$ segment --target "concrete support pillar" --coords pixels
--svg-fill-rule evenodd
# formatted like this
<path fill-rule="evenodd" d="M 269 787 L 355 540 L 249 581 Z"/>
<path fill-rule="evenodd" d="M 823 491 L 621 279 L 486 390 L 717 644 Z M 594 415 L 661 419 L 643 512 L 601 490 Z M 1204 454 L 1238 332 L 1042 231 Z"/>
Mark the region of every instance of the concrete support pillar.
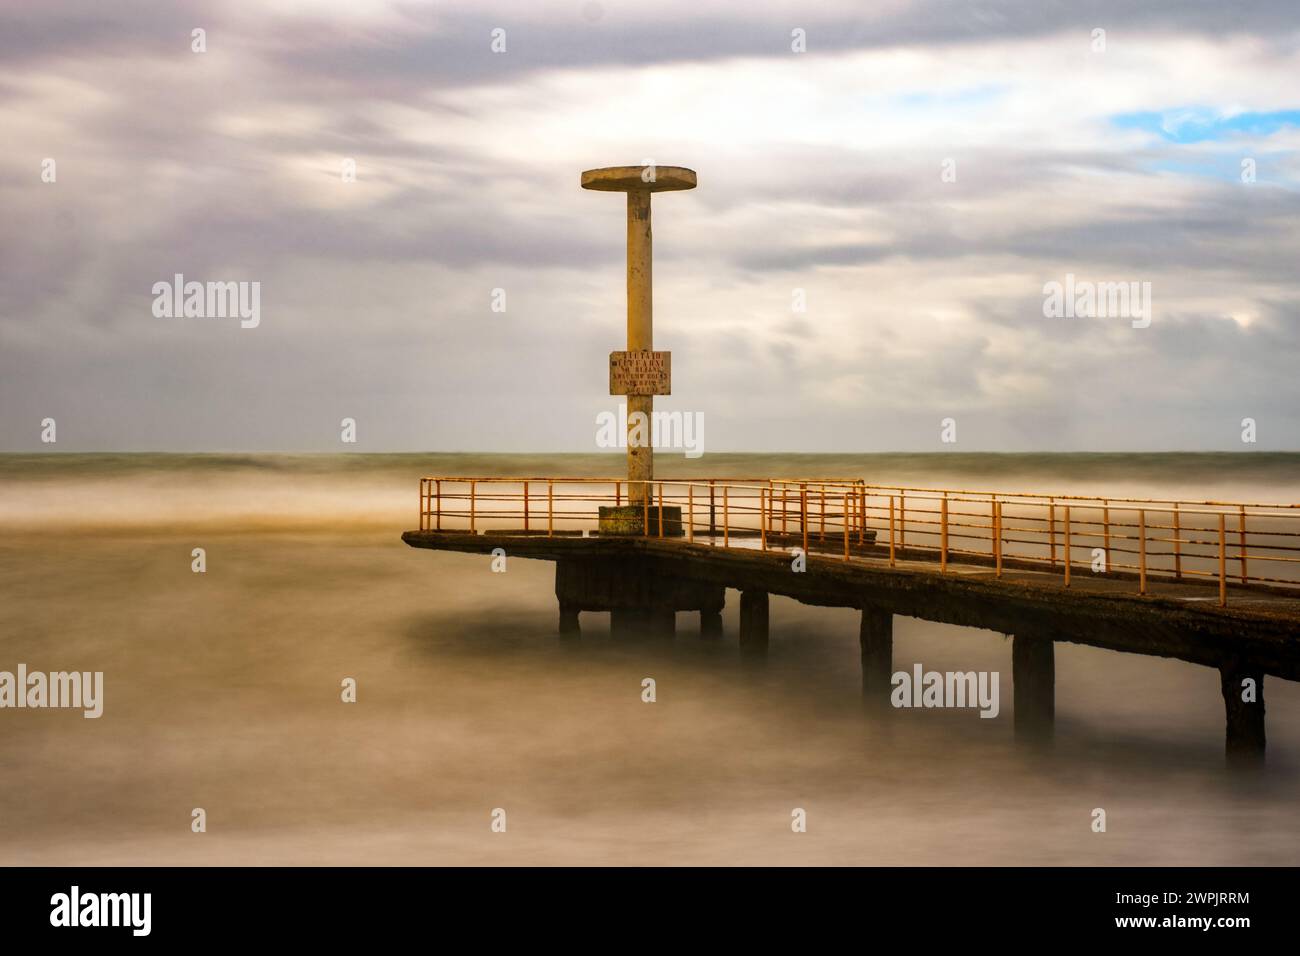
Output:
<path fill-rule="evenodd" d="M 700 638 L 712 640 L 719 639 L 723 636 L 722 611 L 718 610 L 700 610 Z"/>
<path fill-rule="evenodd" d="M 676 629 L 676 615 L 674 609 L 670 607 L 657 607 L 651 609 L 648 613 L 649 632 L 653 637 L 671 640 L 675 637 Z"/>
<path fill-rule="evenodd" d="M 891 690 L 893 638 L 892 628 L 893 616 L 889 611 L 868 606 L 861 611 L 860 642 L 863 696 L 871 703 L 883 705 L 888 703 Z"/>
<path fill-rule="evenodd" d="M 1054 721 L 1054 643 L 1050 637 L 1028 634 L 1018 634 L 1013 637 L 1014 727 L 1017 738 L 1042 742 L 1051 740 Z"/>
<path fill-rule="evenodd" d="M 580 612 L 580 607 L 576 605 L 562 602 L 559 608 L 559 634 L 563 637 L 578 637 L 581 633 L 579 616 Z"/>
<path fill-rule="evenodd" d="M 611 637 L 615 639 L 635 639 L 645 636 L 649 628 L 649 614 L 644 608 L 616 608 L 611 609 L 610 620 L 610 629 Z"/>
<path fill-rule="evenodd" d="M 1220 666 L 1221 690 L 1225 706 L 1226 726 L 1225 753 L 1229 765 L 1237 767 L 1257 766 L 1263 763 L 1265 756 L 1265 732 L 1264 673 L 1256 667 L 1240 661 L 1232 661 Z"/>
<path fill-rule="evenodd" d="M 769 595 L 766 591 L 743 590 L 740 597 L 740 627 L 739 642 L 742 653 L 758 656 L 766 654 L 769 634 Z"/>

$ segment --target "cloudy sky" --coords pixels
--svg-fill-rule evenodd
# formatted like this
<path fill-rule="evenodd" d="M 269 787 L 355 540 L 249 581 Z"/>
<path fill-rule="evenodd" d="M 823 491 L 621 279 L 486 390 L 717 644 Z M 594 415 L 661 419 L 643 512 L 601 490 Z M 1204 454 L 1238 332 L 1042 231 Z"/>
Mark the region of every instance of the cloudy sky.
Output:
<path fill-rule="evenodd" d="M 1259 449 L 1300 449 L 1300 14 L 1295 0 L 1227 4 L 1219 0 L 893 0 L 805 3 L 296 0 L 42 3 L 0 5 L 0 451 L 39 450 L 42 418 L 57 420 L 58 450 L 594 450 L 596 413 L 609 408 L 607 352 L 624 347 L 623 197 L 579 189 L 581 169 L 649 161 L 697 169 L 699 189 L 655 198 L 655 346 L 673 351 L 673 394 L 658 407 L 704 413 L 708 451 L 1241 449 L 1241 419 L 1256 419 Z M 153 286 L 179 272 L 188 280 L 260 282 L 261 322 L 155 316 Z M 1151 282 L 1152 320 L 1044 317 L 1044 283 Z M 341 418 L 357 419 L 358 445 L 339 445 Z M 957 445 L 940 444 L 942 418 L 956 419 Z M 491 310 L 493 289 L 506 290 L 506 312 Z M 206 52 L 193 52 L 195 28 L 205 30 Z"/>

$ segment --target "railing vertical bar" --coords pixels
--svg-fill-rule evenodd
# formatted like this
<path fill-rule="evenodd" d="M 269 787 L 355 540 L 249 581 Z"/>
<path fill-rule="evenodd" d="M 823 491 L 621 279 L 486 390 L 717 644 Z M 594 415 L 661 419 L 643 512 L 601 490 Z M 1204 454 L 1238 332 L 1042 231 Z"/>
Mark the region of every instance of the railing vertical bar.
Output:
<path fill-rule="evenodd" d="M 1226 582 L 1226 530 L 1225 516 L 1221 511 L 1218 517 L 1218 551 L 1219 573 L 1219 606 L 1226 606 L 1227 589 Z"/>
<path fill-rule="evenodd" d="M 889 559 L 891 568 L 896 566 L 895 537 L 895 514 L 894 495 L 889 495 Z"/>
<path fill-rule="evenodd" d="M 523 520 L 525 532 L 529 531 L 529 483 L 526 479 L 523 483 Z"/>
<path fill-rule="evenodd" d="M 905 556 L 906 547 L 905 542 L 905 530 L 906 526 L 905 509 L 905 493 L 900 491 L 899 502 L 899 550 Z"/>
<path fill-rule="evenodd" d="M 1146 576 L 1147 566 L 1145 509 L 1139 509 L 1139 536 L 1140 566 L 1140 594 L 1146 595 Z"/>
<path fill-rule="evenodd" d="M 1103 554 L 1106 572 L 1110 571 L 1110 529 L 1108 499 L 1103 501 Z"/>
<path fill-rule="evenodd" d="M 843 499 L 844 518 L 843 519 L 843 530 L 844 560 L 849 562 L 850 556 L 850 535 L 849 504 L 850 498 L 846 493 Z"/>
<path fill-rule="evenodd" d="M 801 484 L 801 523 L 803 547 L 804 554 L 806 555 L 808 551 L 808 538 L 807 505 L 807 491 L 806 484 Z"/>
<path fill-rule="evenodd" d="M 762 551 L 767 551 L 767 546 L 768 508 L 770 505 L 770 500 L 771 488 L 765 489 L 760 487 L 759 491 L 760 531 L 760 545 Z"/>
<path fill-rule="evenodd" d="M 436 512 L 436 529 L 441 530 L 441 479 L 436 480 L 436 493 L 437 499 L 435 508 Z"/>
<path fill-rule="evenodd" d="M 1002 502 L 995 502 L 995 576 L 999 579 L 1002 575 Z"/>
<path fill-rule="evenodd" d="M 548 537 L 552 537 L 554 530 L 553 488 L 553 480 L 549 478 L 547 484 L 548 526 L 547 531 Z"/>
<path fill-rule="evenodd" d="M 858 498 L 858 510 L 859 514 L 858 529 L 858 542 L 859 546 L 865 546 L 866 504 L 866 498 L 865 483 L 860 482 Z"/>
<path fill-rule="evenodd" d="M 723 489 L 723 513 L 724 535 L 724 547 L 729 547 L 729 485 L 724 484 Z"/>
<path fill-rule="evenodd" d="M 475 512 L 476 498 L 476 482 L 471 479 L 470 486 L 470 534 L 476 534 Z"/>
<path fill-rule="evenodd" d="M 664 494 L 663 481 L 658 482 L 658 537 L 664 538 Z"/>
<path fill-rule="evenodd" d="M 1247 549 L 1246 516 L 1245 507 L 1243 504 L 1239 509 L 1240 573 L 1242 584 L 1248 584 Z"/>
<path fill-rule="evenodd" d="M 709 479 L 709 529 L 710 537 L 716 537 L 715 493 L 715 483 L 713 479 Z"/>
<path fill-rule="evenodd" d="M 1174 565 L 1175 579 L 1182 580 L 1181 557 L 1181 525 L 1179 509 L 1179 505 L 1175 501 L 1173 513 Z"/>
<path fill-rule="evenodd" d="M 694 519 L 693 504 L 693 494 L 694 482 L 688 482 L 688 530 L 687 535 L 689 541 L 693 542 Z"/>
<path fill-rule="evenodd" d="M 1056 545 L 1055 504 L 1054 499 L 1049 499 L 1049 544 L 1050 566 L 1054 569 L 1056 565 Z"/>
<path fill-rule="evenodd" d="M 947 492 L 945 492 L 941 502 L 941 572 L 946 572 L 948 552 L 948 503 Z"/>
<path fill-rule="evenodd" d="M 1070 587 L 1071 579 L 1071 531 L 1070 508 L 1067 504 L 1063 510 L 1064 534 L 1064 540 L 1063 544 L 1064 548 L 1064 585 L 1066 588 Z"/>

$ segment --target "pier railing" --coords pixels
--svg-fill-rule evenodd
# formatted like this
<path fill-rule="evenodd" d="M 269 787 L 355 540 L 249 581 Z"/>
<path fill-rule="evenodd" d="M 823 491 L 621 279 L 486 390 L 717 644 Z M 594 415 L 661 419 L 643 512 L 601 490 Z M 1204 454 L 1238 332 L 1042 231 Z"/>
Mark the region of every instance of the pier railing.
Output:
<path fill-rule="evenodd" d="M 723 547 L 829 553 L 846 560 L 937 563 L 942 573 L 952 564 L 988 566 L 1000 577 L 1006 569 L 1059 574 L 1065 587 L 1094 576 L 1133 581 L 1136 592 L 1146 594 L 1152 582 L 1198 583 L 1217 588 L 1219 605 L 1226 604 L 1230 587 L 1300 589 L 1300 505 L 1053 495 L 874 485 L 858 479 L 655 479 L 641 502 L 643 534 Z M 420 482 L 420 529 L 426 531 L 568 536 L 597 534 L 600 507 L 631 505 L 628 480 L 615 478 L 428 477 Z"/>

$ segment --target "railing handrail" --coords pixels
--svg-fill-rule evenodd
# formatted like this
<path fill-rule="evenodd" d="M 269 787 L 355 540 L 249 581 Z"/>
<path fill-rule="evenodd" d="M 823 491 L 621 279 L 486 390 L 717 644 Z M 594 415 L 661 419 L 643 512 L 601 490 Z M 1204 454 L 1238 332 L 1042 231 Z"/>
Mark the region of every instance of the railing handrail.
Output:
<path fill-rule="evenodd" d="M 956 495 L 975 496 L 967 500 L 985 501 L 993 496 L 1000 500 L 1019 499 L 1065 502 L 1096 502 L 1106 505 L 1178 505 L 1221 508 L 1251 508 L 1290 511 L 1300 509 L 1300 503 L 1277 503 L 1167 498 L 1145 498 L 1123 495 L 1105 496 L 1062 493 L 996 491 L 869 483 L 861 478 L 823 477 L 687 477 L 664 476 L 654 478 L 649 481 L 676 485 L 722 483 L 737 485 L 760 483 L 765 487 L 774 484 L 845 485 L 883 492 L 906 492 L 910 494 L 952 497 Z M 601 483 L 630 482 L 626 476 L 593 477 L 587 476 L 494 476 L 435 475 L 421 477 L 421 481 L 439 481 L 504 483 L 537 482 Z M 1200 512 L 1213 515 L 1219 511 Z"/>
<path fill-rule="evenodd" d="M 852 560 L 855 538 L 859 557 L 887 557 L 891 568 L 900 560 L 935 559 L 942 574 L 952 561 L 990 565 L 1001 579 L 1005 568 L 1040 569 L 1062 573 L 1065 588 L 1072 587 L 1072 571 L 1093 565 L 1094 573 L 1138 581 L 1138 594 L 1148 594 L 1148 580 L 1186 582 L 1218 577 L 1220 605 L 1226 605 L 1229 563 L 1233 566 L 1233 586 L 1260 586 L 1289 594 L 1300 588 L 1293 566 L 1300 565 L 1299 546 L 1300 505 L 985 491 L 870 484 L 863 479 L 817 478 L 665 477 L 633 480 L 625 477 L 458 475 L 420 478 L 420 529 L 441 532 L 467 528 L 470 534 L 522 518 L 522 533 L 554 535 L 586 534 L 599 519 L 600 504 L 644 507 L 641 535 L 660 538 L 681 536 L 694 543 L 698 527 L 710 546 L 747 547 L 741 539 L 754 539 L 764 551 L 800 542 L 806 550 L 815 538 L 818 550 L 842 536 L 843 560 Z M 888 529 L 888 548 L 876 541 Z"/>

